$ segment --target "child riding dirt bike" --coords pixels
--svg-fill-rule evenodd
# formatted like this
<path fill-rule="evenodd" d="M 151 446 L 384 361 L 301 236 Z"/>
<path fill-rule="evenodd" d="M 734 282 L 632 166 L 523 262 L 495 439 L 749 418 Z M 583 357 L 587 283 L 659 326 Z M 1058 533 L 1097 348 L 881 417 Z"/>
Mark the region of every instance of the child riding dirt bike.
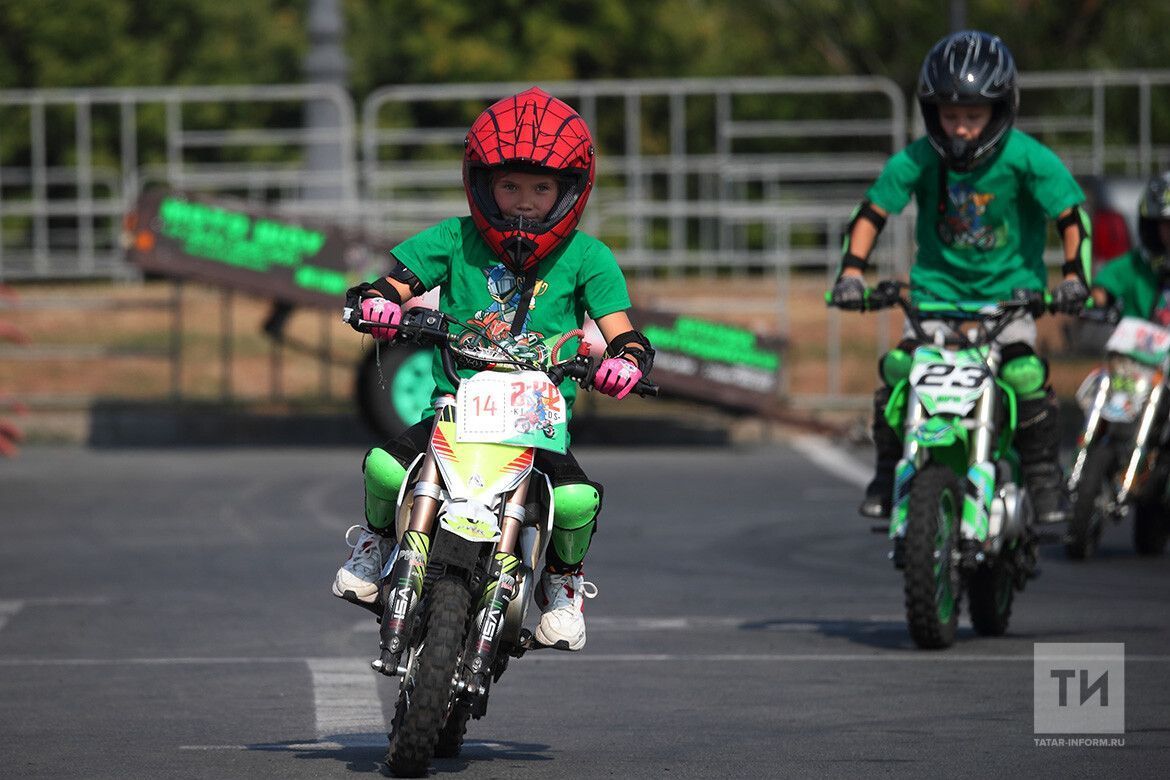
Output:
<path fill-rule="evenodd" d="M 580 328 L 587 313 L 594 319 L 608 345 L 592 384 L 614 398 L 624 398 L 652 368 L 654 352 L 646 338 L 632 326 L 626 312 L 630 305 L 625 279 L 610 248 L 576 228 L 595 181 L 596 153 L 588 126 L 570 106 L 535 87 L 495 103 L 476 119 L 466 137 L 462 176 L 471 216 L 447 219 L 403 241 L 391 251 L 392 267 L 387 277 L 350 289 L 348 303 L 364 320 L 386 324 L 370 331 L 377 340 L 391 338 L 402 319 L 402 302 L 441 285 L 439 309 L 459 322 L 493 325 L 481 344 L 465 343 L 489 364 L 496 355 L 493 341 L 538 363 L 552 363 L 563 357 L 551 354 L 561 335 Z M 551 538 L 535 598 L 543 613 L 534 636 L 539 643 L 563 650 L 580 650 L 587 642 L 582 602 L 586 589 L 582 567 L 602 504 L 602 486 L 588 478 L 572 454 L 539 450 L 533 466 L 551 479 L 554 510 Z M 396 502 L 410 463 L 428 446 L 434 421 L 429 416 L 383 446 L 371 449 L 364 458 L 365 524 L 354 543 L 352 554 L 337 573 L 332 590 L 339 597 L 367 606 L 377 601 L 381 574 L 394 543 Z M 434 401 L 455 394 L 436 350 Z M 563 395 L 570 411 L 576 387 L 566 382 Z M 474 372 L 463 367 L 461 378 Z"/>
<path fill-rule="evenodd" d="M 1092 556 L 1108 519 L 1119 522 L 1131 513 L 1134 518 L 1134 544 L 1139 553 L 1155 556 L 1164 550 L 1170 530 L 1170 426 L 1167 417 L 1167 373 L 1170 361 L 1170 171 L 1149 180 L 1139 203 L 1139 246 L 1106 264 L 1096 276 L 1092 292 L 1095 318 L 1117 324 L 1106 345 L 1105 361 L 1085 379 L 1076 396 L 1086 413 L 1069 484 L 1075 502 L 1066 540 L 1066 552 L 1076 560 Z"/>
<path fill-rule="evenodd" d="M 1125 254 L 1112 260 L 1100 269 L 1093 281 L 1092 295 L 1095 307 L 1104 308 L 1117 303 L 1121 308 L 1121 315 L 1146 319 L 1165 327 L 1170 327 L 1170 170 L 1149 179 L 1139 204 L 1139 245 Z"/>
<path fill-rule="evenodd" d="M 944 37 L 926 54 L 916 92 L 928 134 L 894 155 L 866 194 L 848 226 L 839 275 L 830 295 L 830 305 L 863 311 L 868 292 L 863 277 L 872 250 L 889 214 L 900 212 L 913 196 L 919 206 L 916 227 L 917 255 L 909 278 L 914 301 L 1009 300 L 1017 290 L 1045 291 L 1048 277 L 1043 260 L 1047 219 L 1055 219 L 1064 249 L 1063 279 L 1052 294 L 1056 311 L 1077 313 L 1086 299 L 1090 257 L 1089 221 L 1078 205 L 1085 199 L 1081 189 L 1057 156 L 1040 142 L 1012 127 L 1018 108 L 1017 71 L 1009 50 L 997 36 L 968 30 Z M 1039 522 L 1058 522 L 1067 518 L 1068 503 L 1057 458 L 1059 438 L 1056 400 L 1048 382 L 1048 363 L 1035 353 L 1036 325 L 1030 315 L 1014 321 L 996 337 L 1003 346 L 999 377 L 1013 388 L 1019 400 L 1016 446 Z M 873 431 L 877 467 L 859 510 L 866 517 L 889 517 L 894 486 L 894 469 L 902 452 L 901 433 L 889 427 L 884 414 L 893 387 L 908 376 L 918 340 L 908 328 L 904 340 L 880 359 L 879 372 L 883 385 L 875 392 Z"/>

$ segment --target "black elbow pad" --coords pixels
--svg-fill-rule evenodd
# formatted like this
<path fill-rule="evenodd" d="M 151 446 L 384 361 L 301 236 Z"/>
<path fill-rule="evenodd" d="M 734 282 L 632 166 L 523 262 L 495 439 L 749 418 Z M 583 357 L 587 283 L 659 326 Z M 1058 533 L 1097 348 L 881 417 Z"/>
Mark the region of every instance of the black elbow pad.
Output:
<path fill-rule="evenodd" d="M 388 277 L 404 284 L 409 288 L 412 296 L 417 296 L 426 292 L 426 288 L 414 273 L 391 254 L 391 267 L 387 274 Z"/>
<path fill-rule="evenodd" d="M 620 357 L 626 354 L 634 357 L 643 375 L 648 374 L 653 365 L 655 351 L 646 337 L 636 329 L 616 335 L 609 343 L 605 351 L 605 357 Z"/>

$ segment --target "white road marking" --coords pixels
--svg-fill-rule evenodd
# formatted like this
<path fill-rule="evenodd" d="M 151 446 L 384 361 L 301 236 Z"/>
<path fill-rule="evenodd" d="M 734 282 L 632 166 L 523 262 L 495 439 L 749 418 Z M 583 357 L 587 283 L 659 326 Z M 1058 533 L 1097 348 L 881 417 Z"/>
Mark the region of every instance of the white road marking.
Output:
<path fill-rule="evenodd" d="M 385 737 L 379 740 L 361 744 L 348 743 L 344 745 L 336 742 L 327 742 L 289 743 L 242 745 L 184 745 L 179 747 L 180 750 L 200 751 L 235 751 L 252 750 L 275 751 L 282 750 L 299 752 L 306 751 L 339 750 L 344 748 L 361 747 L 377 748 L 384 749 L 387 743 Z M 504 743 L 485 740 L 464 740 L 464 748 L 483 747 L 494 750 L 506 750 L 509 746 Z"/>
<path fill-rule="evenodd" d="M 741 626 L 746 623 L 759 622 L 748 618 L 712 617 L 697 616 L 687 617 L 658 617 L 652 616 L 620 617 L 593 616 L 588 619 L 588 629 L 609 632 L 641 632 L 710 629 L 721 629 Z M 376 633 L 380 627 L 374 619 L 355 623 L 351 631 L 357 633 Z"/>
<path fill-rule="evenodd" d="M 249 745 L 180 745 L 179 750 L 200 751 L 241 751 L 246 750 L 269 751 L 310 752 L 321 751 L 336 751 L 349 748 L 376 748 L 384 750 L 388 743 L 385 734 L 378 735 L 358 735 L 343 742 L 329 740 L 297 743 L 260 743 Z"/>
<path fill-rule="evenodd" d="M 802 435 L 794 437 L 791 441 L 793 448 L 804 454 L 816 465 L 845 481 L 864 488 L 872 477 L 872 468 L 861 464 L 844 450 L 832 445 L 825 439 L 821 437 Z"/>
<path fill-rule="evenodd" d="M 23 607 L 25 602 L 21 600 L 0 600 L 0 630 L 2 630 L 9 619 L 19 612 Z"/>
<path fill-rule="evenodd" d="M 610 663 L 623 662 L 646 663 L 663 663 L 696 662 L 709 663 L 790 662 L 864 662 L 868 663 L 935 662 L 964 664 L 984 662 L 997 663 L 1031 663 L 1035 660 L 1033 654 L 1002 654 L 990 655 L 950 654 L 930 652 L 899 651 L 873 654 L 851 653 L 828 654 L 816 653 L 714 654 L 573 654 L 548 651 L 532 656 L 533 662 L 587 661 Z M 1127 655 L 1126 662 L 1170 663 L 1170 655 Z"/>
<path fill-rule="evenodd" d="M 33 606 L 100 606 L 109 605 L 113 600 L 107 596 L 47 596 L 45 597 L 27 597 L 22 600 L 26 605 Z"/>
<path fill-rule="evenodd" d="M 321 742 L 332 741 L 344 746 L 356 746 L 370 743 L 372 735 L 379 737 L 378 745 L 385 742 L 386 725 L 377 688 L 378 676 L 370 667 L 368 658 L 311 658 L 305 660 L 312 675 L 316 716 L 317 737 Z"/>
<path fill-rule="evenodd" d="M 32 597 L 20 599 L 0 600 L 0 629 L 1 631 L 9 620 L 26 607 L 39 606 L 70 606 L 103 605 L 110 603 L 109 597 L 65 596 L 63 597 Z"/>
<path fill-rule="evenodd" d="M 904 615 L 890 615 L 827 617 L 787 621 L 769 617 L 690 616 L 676 617 L 652 616 L 593 616 L 588 619 L 588 627 L 592 632 L 619 633 L 718 630 L 747 627 L 755 630 L 794 633 L 819 631 L 826 625 L 849 623 L 871 622 L 875 623 L 904 622 Z M 355 633 L 376 633 L 379 627 L 375 620 L 371 619 L 356 622 L 351 629 Z"/>
<path fill-rule="evenodd" d="M 606 654 L 576 653 L 542 650 L 528 655 L 523 662 L 593 662 L 608 663 L 613 662 L 646 663 L 776 662 L 943 663 L 1031 663 L 1034 657 L 1032 652 L 1013 654 L 991 654 L 987 655 L 908 651 L 897 651 L 873 653 L 835 653 L 685 654 Z M 0 657 L 0 668 L 54 667 L 73 666 L 83 667 L 104 666 L 152 666 L 254 664 L 260 665 L 305 663 L 309 659 L 284 657 L 243 657 L 203 658 L 185 657 L 163 658 L 66 658 L 55 659 Z M 1170 654 L 1126 654 L 1126 662 L 1170 663 Z M 316 659 L 341 664 L 352 664 L 356 658 Z M 367 723 L 373 720 L 372 714 L 363 718 Z"/>

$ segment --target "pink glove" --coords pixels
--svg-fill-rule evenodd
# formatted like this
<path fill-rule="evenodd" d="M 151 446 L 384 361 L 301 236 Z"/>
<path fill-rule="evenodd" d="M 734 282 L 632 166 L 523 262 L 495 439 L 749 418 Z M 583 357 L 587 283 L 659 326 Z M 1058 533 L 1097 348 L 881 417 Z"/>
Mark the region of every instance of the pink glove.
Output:
<path fill-rule="evenodd" d="M 596 372 L 593 383 L 596 388 L 605 393 L 618 399 L 625 398 L 643 375 L 639 368 L 623 358 L 611 358 L 602 361 Z"/>
<path fill-rule="evenodd" d="M 402 311 L 399 305 L 385 298 L 377 297 L 363 299 L 360 303 L 361 319 L 382 323 L 392 326 L 398 324 L 402 317 Z M 372 327 L 369 331 L 375 339 L 384 340 L 392 338 L 397 330 L 392 327 Z"/>

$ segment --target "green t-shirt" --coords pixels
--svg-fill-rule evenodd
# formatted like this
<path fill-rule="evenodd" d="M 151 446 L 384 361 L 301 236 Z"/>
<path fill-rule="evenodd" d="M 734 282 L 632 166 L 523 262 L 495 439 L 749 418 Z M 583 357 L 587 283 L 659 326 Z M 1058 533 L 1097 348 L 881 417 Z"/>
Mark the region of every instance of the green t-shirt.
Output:
<path fill-rule="evenodd" d="M 900 213 L 913 195 L 918 207 L 916 229 L 917 255 L 910 277 L 915 296 L 954 300 L 1007 299 L 1015 289 L 1046 290 L 1047 272 L 1042 258 L 1047 238 L 1047 220 L 1084 201 L 1084 193 L 1055 153 L 1022 131 L 1012 129 L 998 154 L 977 168 L 965 173 L 946 170 L 946 195 L 941 209 L 939 197 L 941 159 L 925 137 L 917 140 L 892 157 L 865 196 L 875 205 L 892 213 Z"/>
<path fill-rule="evenodd" d="M 1163 325 L 1170 325 L 1170 285 L 1162 284 L 1146 258 L 1143 249 L 1137 248 L 1109 262 L 1098 271 L 1093 280 L 1094 286 L 1101 287 L 1122 304 L 1123 315 L 1148 319 Z"/>
<path fill-rule="evenodd" d="M 612 251 L 598 239 L 576 230 L 556 251 L 537 265 L 537 280 L 525 325 L 518 337 L 513 338 L 509 331 L 521 297 L 521 287 L 515 276 L 494 256 L 469 217 L 449 218 L 410 237 L 392 249 L 393 255 L 416 275 L 427 289 L 441 285 L 439 309 L 459 320 L 484 327 L 493 338 L 542 365 L 562 334 L 582 326 L 587 312 L 594 320 L 631 307 L 625 280 Z M 435 397 L 455 390 L 444 373 L 437 349 L 432 369 L 436 385 Z M 567 380 L 560 385 L 568 407 L 572 408 L 578 385 Z M 576 338 L 564 345 L 556 360 L 568 359 L 576 352 Z M 491 345 L 469 333 L 472 346 L 488 350 Z M 471 375 L 471 370 L 460 370 L 461 377 Z"/>

